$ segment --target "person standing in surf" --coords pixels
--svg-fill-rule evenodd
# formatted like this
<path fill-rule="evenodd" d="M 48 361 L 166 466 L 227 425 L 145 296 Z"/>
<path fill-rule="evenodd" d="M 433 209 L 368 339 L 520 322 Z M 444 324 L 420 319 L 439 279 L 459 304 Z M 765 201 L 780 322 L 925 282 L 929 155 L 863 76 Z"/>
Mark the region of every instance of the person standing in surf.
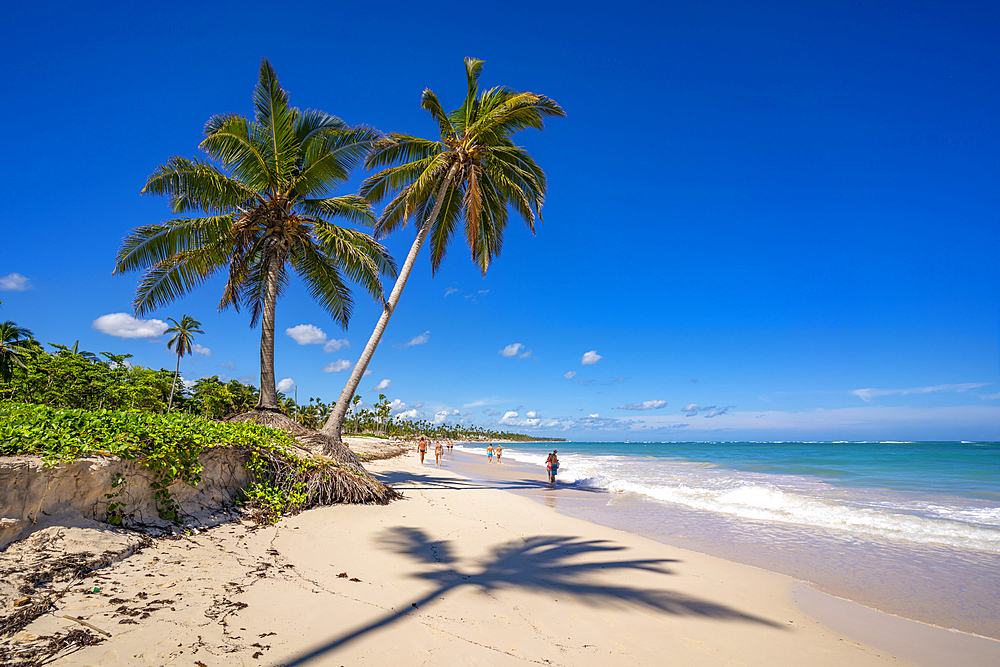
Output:
<path fill-rule="evenodd" d="M 557 454 L 557 450 L 555 450 L 546 458 L 546 466 L 550 485 L 554 485 L 559 464 Z"/>
<path fill-rule="evenodd" d="M 493 462 L 494 450 L 493 444 L 489 444 L 487 450 L 488 462 L 491 463 Z"/>
<path fill-rule="evenodd" d="M 497 464 L 501 463 L 501 458 L 503 450 L 503 449 L 502 445 L 498 445 L 495 450 L 496 460 Z"/>

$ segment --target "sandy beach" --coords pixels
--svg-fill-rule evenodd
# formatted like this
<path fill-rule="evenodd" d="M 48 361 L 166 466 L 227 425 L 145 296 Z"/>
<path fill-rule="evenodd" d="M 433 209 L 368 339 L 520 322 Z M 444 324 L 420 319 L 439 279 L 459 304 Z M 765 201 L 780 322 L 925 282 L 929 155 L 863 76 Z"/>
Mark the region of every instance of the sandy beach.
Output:
<path fill-rule="evenodd" d="M 310 510 L 263 529 L 238 521 L 190 534 L 158 539 L 137 553 L 74 583 L 55 611 L 34 621 L 17 637 L 26 647 L 34 637 L 81 628 L 83 622 L 112 636 L 51 663 L 71 665 L 507 665 L 1000 665 L 1000 642 L 905 620 L 821 594 L 793 578 L 664 544 L 565 515 L 554 506 L 573 504 L 571 489 L 548 490 L 540 474 L 534 478 L 512 470 L 497 482 L 477 482 L 477 457 L 456 454 L 435 470 L 432 455 L 422 467 L 413 454 L 368 464 L 368 468 L 403 492 L 406 498 L 387 506 L 337 506 Z M 115 531 L 96 526 L 46 529 L 2 554 L 9 561 L 69 541 L 115 541 Z"/>

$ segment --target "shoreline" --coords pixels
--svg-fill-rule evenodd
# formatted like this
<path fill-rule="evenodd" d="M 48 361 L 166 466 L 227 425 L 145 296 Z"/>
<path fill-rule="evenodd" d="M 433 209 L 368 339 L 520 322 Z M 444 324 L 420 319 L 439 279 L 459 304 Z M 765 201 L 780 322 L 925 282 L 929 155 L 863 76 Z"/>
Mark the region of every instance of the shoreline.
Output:
<path fill-rule="evenodd" d="M 435 470 L 432 456 L 423 467 L 413 454 L 366 464 L 373 474 L 396 485 L 406 498 L 386 506 L 349 505 L 315 508 L 259 530 L 241 521 L 163 540 L 74 584 L 56 612 L 35 620 L 17 641 L 80 628 L 78 618 L 113 635 L 51 664 L 95 665 L 203 663 L 209 665 L 438 664 L 549 665 L 662 664 L 884 665 L 939 664 L 892 653 L 836 628 L 836 619 L 802 607 L 803 594 L 794 578 L 680 548 L 564 514 L 537 502 L 461 475 L 447 459 L 443 470 Z M 948 632 L 936 645 L 951 656 L 951 664 L 986 665 L 1000 661 L 1000 643 Z M 543 494 L 544 481 L 521 477 L 507 484 Z M 94 528 L 64 529 L 82 541 Z"/>
<path fill-rule="evenodd" d="M 606 490 L 564 484 L 550 490 L 547 484 L 537 486 L 514 482 L 506 490 L 546 506 L 562 514 L 647 538 L 663 544 L 740 564 L 747 567 L 788 577 L 795 581 L 796 602 L 801 608 L 806 609 L 822 623 L 834 627 L 857 640 L 883 649 L 897 656 L 922 664 L 949 667 L 955 663 L 955 652 L 975 652 L 975 646 L 983 641 L 987 651 L 996 651 L 996 664 L 1000 664 L 1000 642 L 997 638 L 909 617 L 889 611 L 884 611 L 823 588 L 810 580 L 780 571 L 767 565 L 748 562 L 712 552 L 702 544 L 673 540 L 667 535 L 646 533 L 610 520 L 611 512 L 601 521 L 593 511 L 597 504 L 604 505 L 615 496 Z M 500 465 L 488 463 L 483 456 L 467 452 L 457 452 L 450 468 L 481 483 L 504 488 L 505 483 L 526 477 L 544 479 L 544 469 L 534 464 L 511 460 Z"/>

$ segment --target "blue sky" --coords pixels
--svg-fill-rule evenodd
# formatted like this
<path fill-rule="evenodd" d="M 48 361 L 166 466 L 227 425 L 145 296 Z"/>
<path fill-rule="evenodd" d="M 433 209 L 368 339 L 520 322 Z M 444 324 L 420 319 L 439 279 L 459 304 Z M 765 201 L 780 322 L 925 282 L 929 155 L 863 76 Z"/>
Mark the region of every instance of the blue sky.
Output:
<path fill-rule="evenodd" d="M 8 9 L 3 54 L 8 74 L 0 116 L 8 130 L 0 250 L 0 316 L 32 329 L 41 340 L 133 354 L 139 364 L 174 367 L 155 321 L 125 331 L 115 313 L 128 313 L 137 276 L 111 276 L 115 252 L 129 229 L 170 217 L 166 200 L 138 196 L 147 176 L 171 155 L 195 156 L 205 120 L 219 112 L 248 113 L 261 57 L 270 59 L 296 107 L 321 109 L 351 122 L 432 137 L 435 125 L 419 107 L 419 93 L 428 86 L 452 109 L 464 94 L 463 56 L 485 59 L 483 83 L 548 94 L 568 115 L 517 137 L 549 174 L 549 193 L 537 237 L 512 219 L 501 257 L 482 279 L 463 245 L 454 244 L 436 278 L 422 256 L 359 392 L 370 403 L 383 379 L 398 412 L 583 440 L 886 439 L 1000 439 L 1000 167 L 1000 51 L 1000 9 L 996 3 L 552 3 L 377 3 L 177 3 L 169 5 L 23 3 Z M 276 373 L 297 385 L 299 397 L 337 398 L 348 376 L 333 369 L 356 361 L 380 310 L 360 292 L 349 330 L 340 330 L 298 287 L 277 305 Z M 203 323 L 202 353 L 181 363 L 185 379 L 217 374 L 257 381 L 259 335 L 245 314 L 216 311 L 222 281 L 214 281 L 146 320 L 191 315 Z M 408 228 L 386 242 L 397 259 L 404 257 L 414 233 Z M 353 192 L 363 173 L 339 192 Z"/>

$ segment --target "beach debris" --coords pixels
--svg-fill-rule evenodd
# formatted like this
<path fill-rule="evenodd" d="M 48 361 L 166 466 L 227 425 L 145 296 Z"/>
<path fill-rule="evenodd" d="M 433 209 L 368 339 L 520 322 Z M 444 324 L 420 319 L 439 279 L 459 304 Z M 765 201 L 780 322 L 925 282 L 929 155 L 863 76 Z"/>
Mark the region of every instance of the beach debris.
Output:
<path fill-rule="evenodd" d="M 106 640 L 92 634 L 88 630 L 80 629 L 75 629 L 65 634 L 57 633 L 47 636 L 42 636 L 31 642 L 29 646 L 16 649 L 12 649 L 6 646 L 0 646 L 0 664 L 7 665 L 17 665 L 21 667 L 34 667 L 49 664 L 55 656 L 64 651 L 68 654 L 87 646 L 93 646 Z"/>
<path fill-rule="evenodd" d="M 104 630 L 101 629 L 78 617 L 67 615 L 61 615 L 61 617 L 78 623 L 110 638 L 112 635 Z"/>
<path fill-rule="evenodd" d="M 336 576 L 339 578 L 348 578 L 348 573 L 344 572 L 341 573 Z"/>

